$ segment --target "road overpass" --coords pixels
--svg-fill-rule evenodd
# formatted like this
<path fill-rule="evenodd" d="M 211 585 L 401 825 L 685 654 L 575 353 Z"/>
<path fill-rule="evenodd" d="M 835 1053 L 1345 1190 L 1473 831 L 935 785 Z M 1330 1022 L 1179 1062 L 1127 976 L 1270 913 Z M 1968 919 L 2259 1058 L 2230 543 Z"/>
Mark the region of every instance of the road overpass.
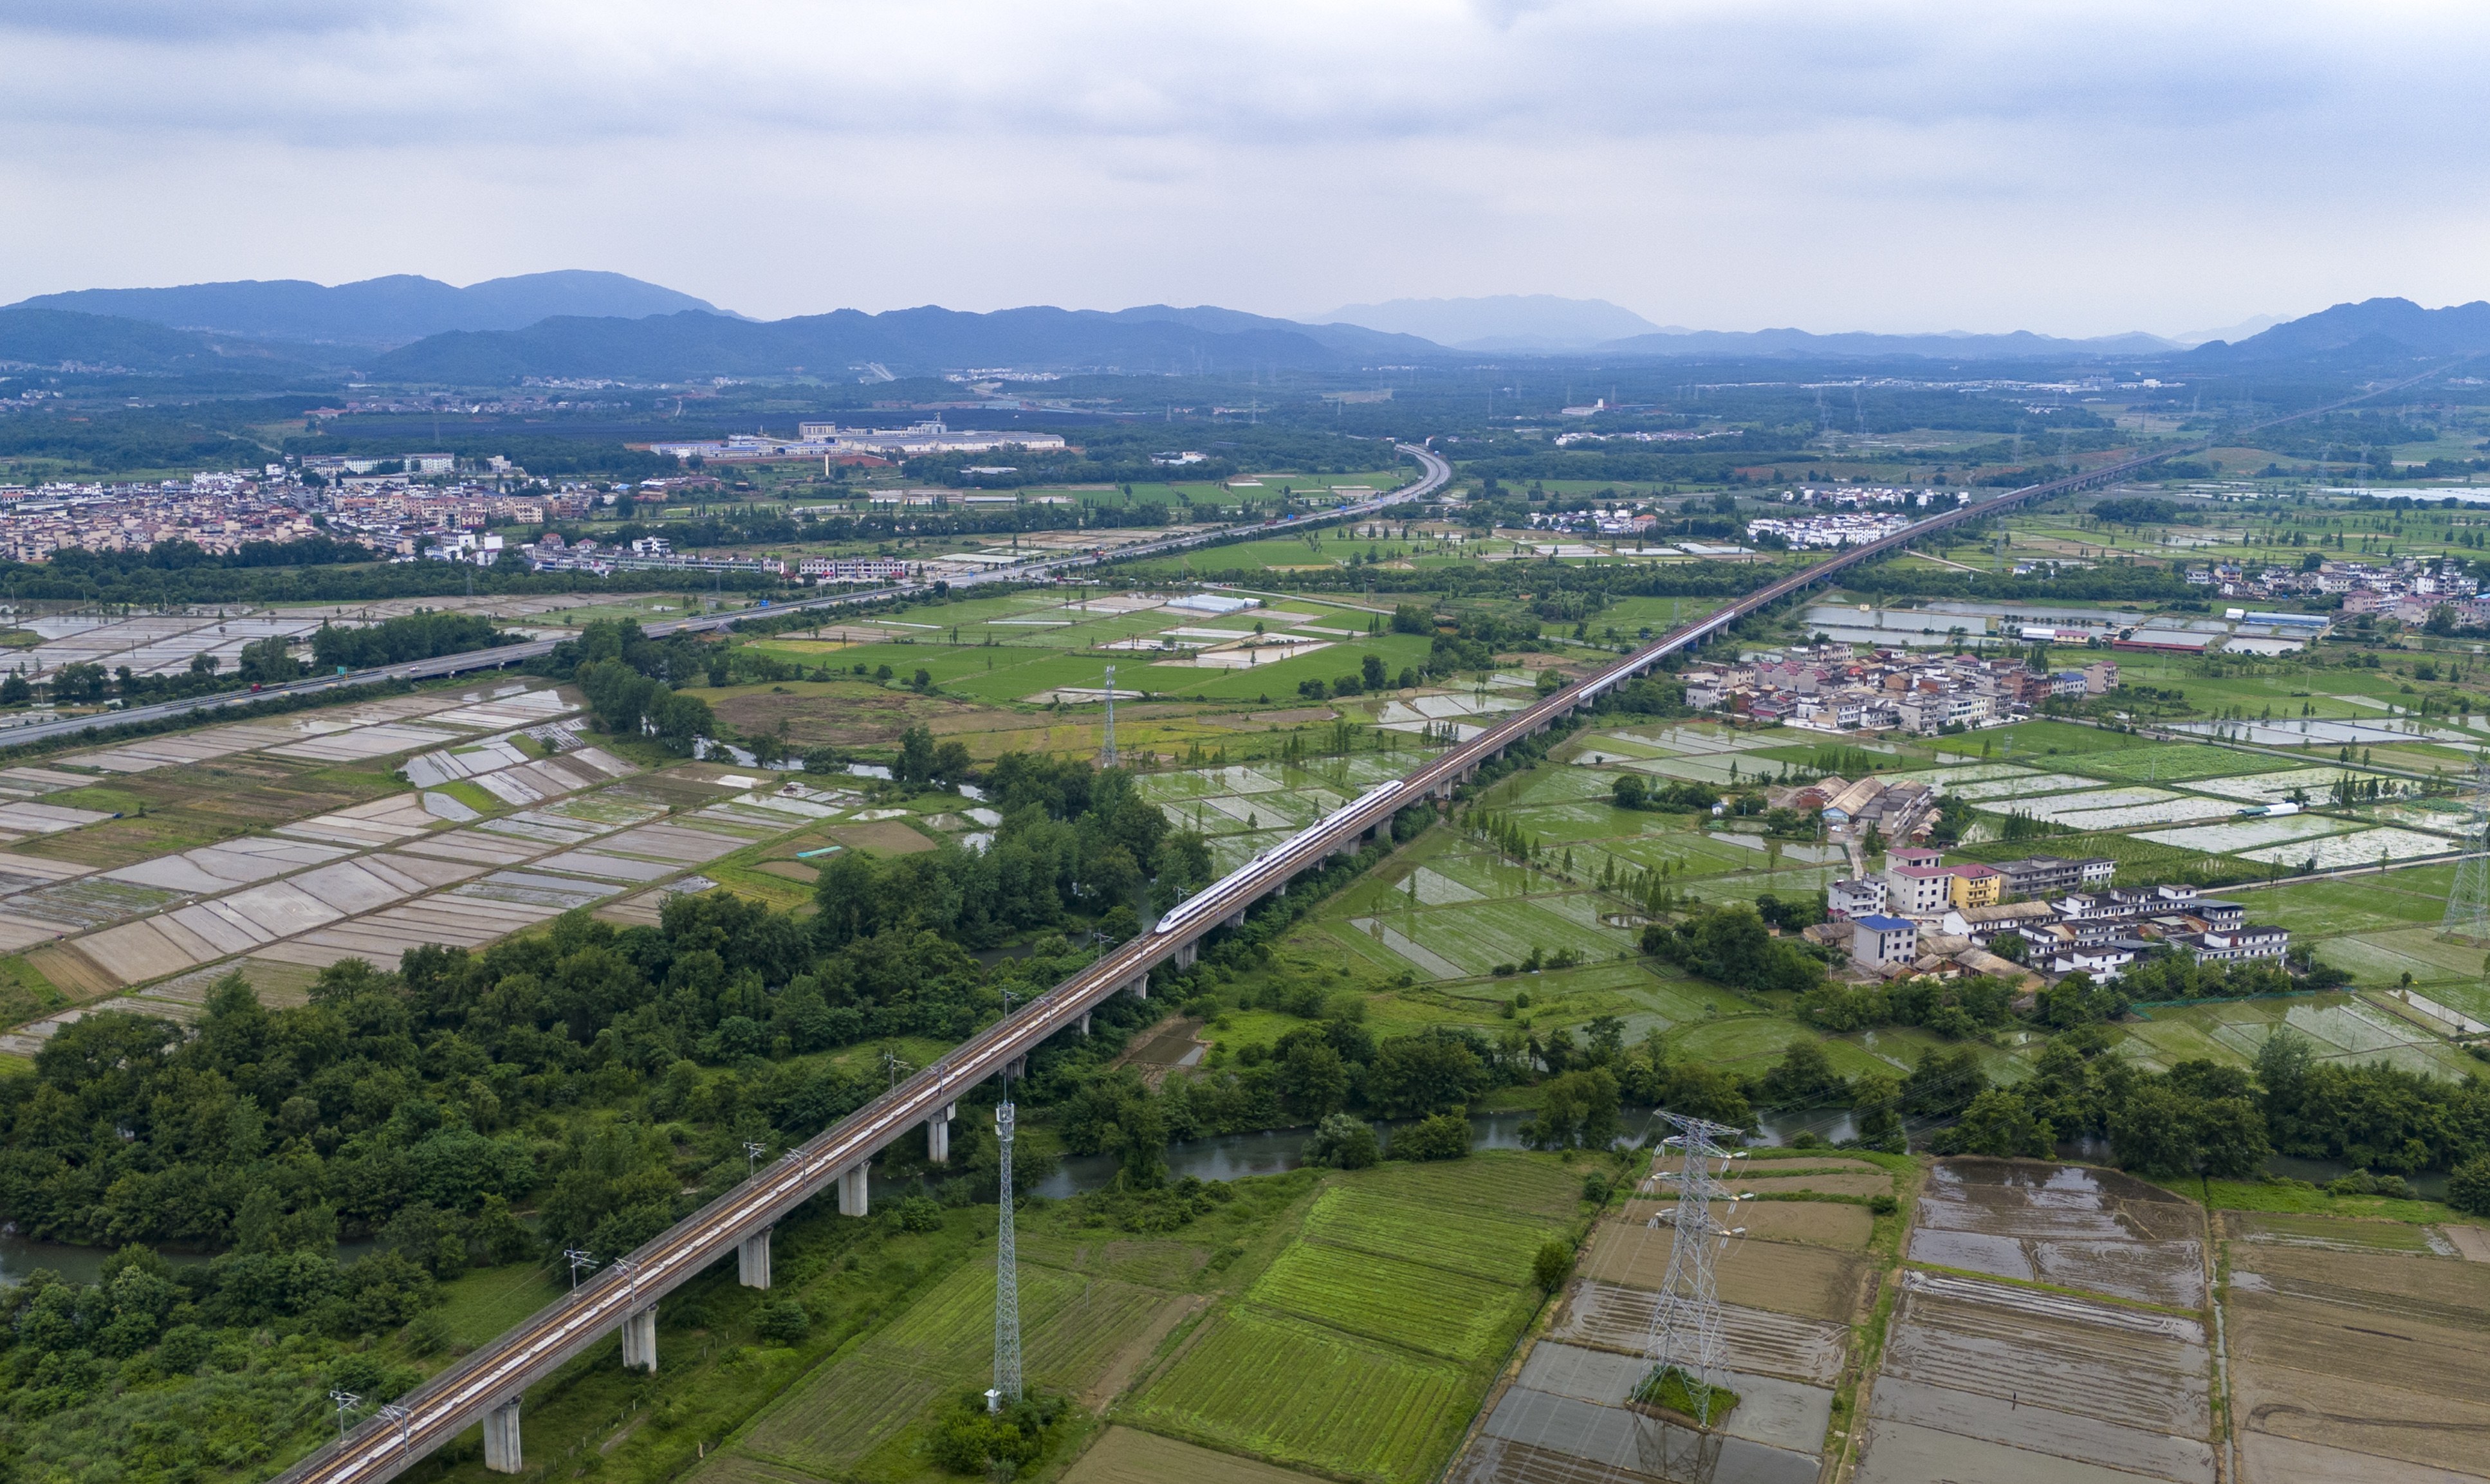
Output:
<path fill-rule="evenodd" d="M 550 654 L 558 641 L 538 640 L 300 680 L 248 694 L 226 692 L 157 702 L 125 710 L 0 728 L 0 749 L 71 738 L 88 731 L 217 710 L 278 697 L 310 696 L 376 682 L 445 678 L 534 661 Z M 985 584 L 1042 581 L 1108 562 L 1119 562 L 1259 537 L 1276 528 L 1258 526 L 1185 532 L 1115 550 L 1074 553 L 967 574 L 945 581 L 955 589 Z M 866 590 L 849 591 L 755 610 L 644 624 L 644 631 L 654 637 L 713 632 L 751 617 L 868 606 L 930 592 L 933 583 L 917 581 Z M 1421 464 L 1420 477 L 1382 495 L 1277 527 L 1290 531 L 1374 514 L 1431 496 L 1451 480 L 1450 463 L 1420 444 L 1396 444 L 1397 449 Z"/>
<path fill-rule="evenodd" d="M 733 1253 L 746 1286 L 768 1287 L 770 1231 L 779 1218 L 833 1188 L 844 1213 L 865 1213 L 867 1167 L 878 1152 L 924 1127 L 932 1154 L 943 1154 L 958 1101 L 973 1086 L 1024 1064 L 1029 1052 L 1052 1036 L 1084 1030 L 1094 1008 L 1115 993 L 1146 994 L 1152 970 L 1192 965 L 1203 937 L 1240 924 L 1249 908 L 1300 875 L 1381 834 L 1401 808 L 1447 796 L 1484 764 L 1682 650 L 1698 646 L 1743 617 L 1916 539 L 2028 502 L 2125 477 L 2159 461 L 2211 446 L 2202 442 L 2116 462 L 1935 516 L 1900 533 L 1847 550 L 1763 587 L 1606 666 L 1337 811 L 1189 899 L 1162 922 L 974 1037 L 587 1281 L 577 1290 L 475 1352 L 282 1475 L 278 1484 L 376 1484 L 479 1423 L 484 1429 L 488 1468 L 515 1473 L 521 1467 L 520 1405 L 524 1390 L 619 1329 L 625 1366 L 656 1366 L 656 1306 L 665 1295 Z M 1426 477 L 1395 496 L 1438 486 L 1450 471 L 1432 453 L 1403 445 L 1427 464 Z M 2275 421 L 2289 421 L 2396 389 L 2410 381 Z"/>

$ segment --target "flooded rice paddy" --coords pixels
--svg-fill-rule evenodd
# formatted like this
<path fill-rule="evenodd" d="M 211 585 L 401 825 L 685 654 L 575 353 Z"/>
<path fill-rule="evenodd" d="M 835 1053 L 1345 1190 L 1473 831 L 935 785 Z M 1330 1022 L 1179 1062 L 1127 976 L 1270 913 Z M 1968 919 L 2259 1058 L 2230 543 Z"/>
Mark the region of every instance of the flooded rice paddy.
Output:
<path fill-rule="evenodd" d="M 2189 1484 L 2215 1484 L 2212 1346 L 2205 1319 L 2205 1235 L 2200 1209 L 2160 1189 L 2111 1172 L 2034 1162 L 1963 1159 L 1934 1165 L 1920 1202 L 1907 1254 L 1918 1266 L 1906 1271 L 1887 1353 L 1868 1391 L 1857 1478 L 1865 1484 L 1914 1484 L 1932 1479 L 2034 1480 L 2048 1484 L 2130 1484 L 2138 1476 Z"/>

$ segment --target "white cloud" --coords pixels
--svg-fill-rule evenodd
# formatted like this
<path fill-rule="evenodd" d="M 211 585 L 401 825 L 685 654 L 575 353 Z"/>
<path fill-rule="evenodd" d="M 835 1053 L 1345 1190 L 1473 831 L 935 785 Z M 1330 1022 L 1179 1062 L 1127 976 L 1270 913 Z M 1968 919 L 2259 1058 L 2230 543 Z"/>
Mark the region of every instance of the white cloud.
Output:
<path fill-rule="evenodd" d="M 2472 100 L 2490 20 L 2464 7 L 1733 3 L 1064 4 L 710 4 L 178 5 L 108 0 L 74 9 L 0 2 L 0 45 L 13 60 L 0 184 L 21 226 L 0 243 L 0 297 L 97 284 L 420 271 L 460 280 L 552 267 L 614 267 L 764 315 L 906 304 L 1219 302 L 1281 312 L 1394 297 L 1546 291 L 1614 299 L 1656 320 L 1722 328 L 2168 329 L 2389 292 L 2440 302 L 2476 297 L 2485 125 Z"/>

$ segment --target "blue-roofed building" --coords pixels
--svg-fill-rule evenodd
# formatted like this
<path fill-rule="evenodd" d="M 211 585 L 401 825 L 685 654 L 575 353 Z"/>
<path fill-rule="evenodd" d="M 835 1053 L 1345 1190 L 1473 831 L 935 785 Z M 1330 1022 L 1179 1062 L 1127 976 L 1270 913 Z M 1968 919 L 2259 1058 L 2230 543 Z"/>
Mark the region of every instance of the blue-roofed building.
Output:
<path fill-rule="evenodd" d="M 1855 963 L 1872 971 L 1881 971 L 1892 965 L 1912 963 L 1918 956 L 1918 926 L 1910 920 L 1878 914 L 1870 914 L 1850 919 L 1853 931 L 1851 954 Z"/>

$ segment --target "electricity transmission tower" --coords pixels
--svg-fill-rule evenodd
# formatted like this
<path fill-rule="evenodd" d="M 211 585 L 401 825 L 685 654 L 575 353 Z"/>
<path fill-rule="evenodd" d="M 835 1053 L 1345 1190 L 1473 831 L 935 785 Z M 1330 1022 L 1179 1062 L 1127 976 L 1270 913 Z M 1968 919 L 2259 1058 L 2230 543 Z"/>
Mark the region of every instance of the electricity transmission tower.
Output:
<path fill-rule="evenodd" d="M 2443 920 L 2441 935 L 2479 947 L 2490 947 L 2490 858 L 2482 854 L 2490 838 L 2490 752 L 2478 757 L 2471 782 L 2471 815 L 2465 839 L 2466 854 L 2460 858 Z"/>
<path fill-rule="evenodd" d="M 1664 1111 L 1656 1115 L 1681 1130 L 1664 1140 L 1662 1148 L 1678 1150 L 1681 1167 L 1658 1178 L 1678 1187 L 1675 1211 L 1655 1215 L 1650 1225 L 1669 1224 L 1672 1228 L 1670 1262 L 1654 1308 L 1645 1352 L 1650 1364 L 1644 1384 L 1657 1387 L 1667 1371 L 1679 1372 L 1697 1417 L 1709 1421 L 1716 1378 L 1726 1369 L 1723 1322 L 1715 1280 L 1715 1258 L 1727 1241 L 1745 1230 L 1725 1226 L 1713 1215 L 1715 1203 L 1733 1203 L 1737 1199 L 1720 1181 L 1737 1155 L 1722 1148 L 1716 1141 L 1740 1130 L 1717 1123 Z"/>
<path fill-rule="evenodd" d="M 1020 1400 L 1023 1394 L 1022 1355 L 1017 1291 L 1012 1176 L 1012 1156 L 1016 1113 L 1015 1104 L 1007 1098 L 995 1110 L 999 1148 L 1000 1199 L 999 1216 L 995 1326 L 994 1386 L 986 1394 L 990 1412 L 999 1412 L 1004 1405 Z"/>
<path fill-rule="evenodd" d="M 1106 699 L 1105 729 L 1103 751 L 1103 766 L 1110 769 L 1116 765 L 1116 750 L 1115 734 L 1115 666 L 1107 666 L 1105 670 Z"/>

